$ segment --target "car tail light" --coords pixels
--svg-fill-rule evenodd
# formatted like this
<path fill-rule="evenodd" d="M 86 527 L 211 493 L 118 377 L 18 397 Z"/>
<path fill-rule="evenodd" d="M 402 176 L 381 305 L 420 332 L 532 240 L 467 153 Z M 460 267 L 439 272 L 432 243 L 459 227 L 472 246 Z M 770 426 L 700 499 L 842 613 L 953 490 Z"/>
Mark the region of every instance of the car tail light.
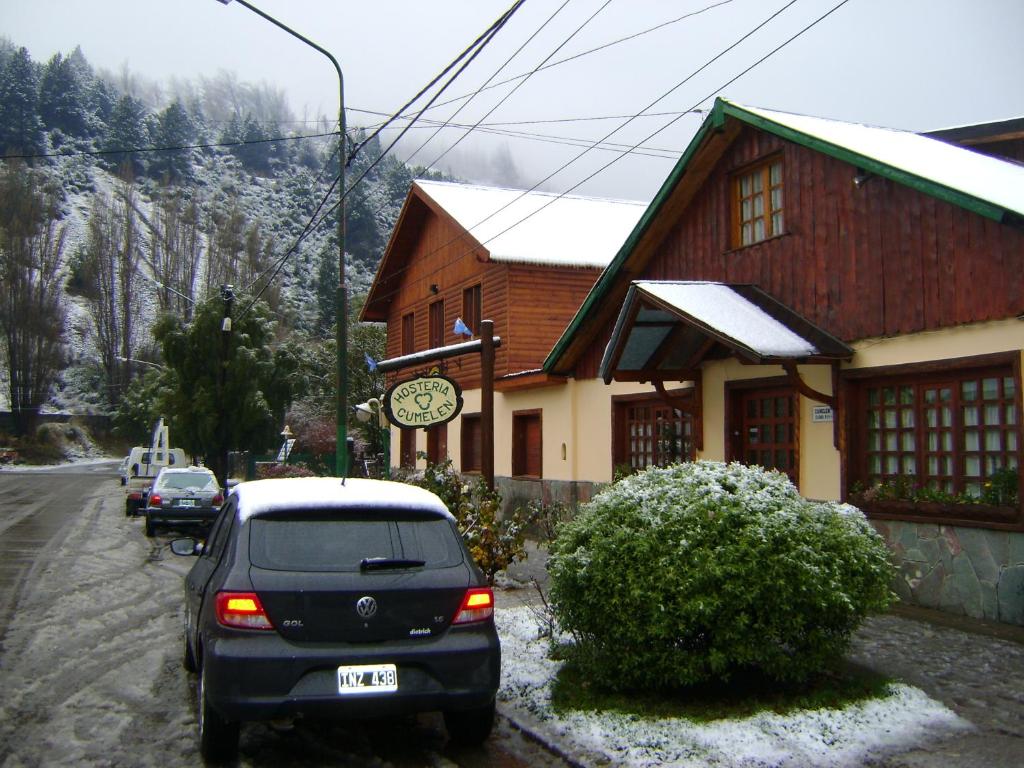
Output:
<path fill-rule="evenodd" d="M 270 630 L 274 628 L 259 599 L 255 593 L 243 592 L 219 592 L 216 597 L 216 614 L 218 622 L 224 626 L 245 629 Z"/>
<path fill-rule="evenodd" d="M 161 496 L 153 494 L 149 498 L 149 506 L 153 507 L 157 507 L 161 506 L 162 502 Z"/>
<path fill-rule="evenodd" d="M 139 500 L 143 497 L 141 492 L 132 492 L 127 495 L 130 500 Z"/>
<path fill-rule="evenodd" d="M 220 506 L 223 502 L 223 496 L 219 493 L 212 498 L 212 505 L 216 507 L 216 506 Z"/>
<path fill-rule="evenodd" d="M 492 618 L 494 611 L 494 603 L 493 592 L 490 587 L 468 589 L 461 606 L 453 620 L 452 624 L 463 624 L 482 621 Z"/>

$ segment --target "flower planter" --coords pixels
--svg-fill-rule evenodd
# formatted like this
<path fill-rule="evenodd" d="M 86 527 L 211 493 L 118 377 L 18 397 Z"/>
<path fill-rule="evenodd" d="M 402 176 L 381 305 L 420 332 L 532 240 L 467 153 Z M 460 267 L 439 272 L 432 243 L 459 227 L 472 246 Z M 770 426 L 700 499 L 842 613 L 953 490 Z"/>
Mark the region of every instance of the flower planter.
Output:
<path fill-rule="evenodd" d="M 990 527 L 994 524 L 999 527 L 1011 526 L 1020 527 L 1022 522 L 1020 507 L 999 506 L 977 503 L 954 503 L 899 500 L 872 500 L 850 499 L 851 503 L 860 508 L 869 517 L 941 524 Z"/>

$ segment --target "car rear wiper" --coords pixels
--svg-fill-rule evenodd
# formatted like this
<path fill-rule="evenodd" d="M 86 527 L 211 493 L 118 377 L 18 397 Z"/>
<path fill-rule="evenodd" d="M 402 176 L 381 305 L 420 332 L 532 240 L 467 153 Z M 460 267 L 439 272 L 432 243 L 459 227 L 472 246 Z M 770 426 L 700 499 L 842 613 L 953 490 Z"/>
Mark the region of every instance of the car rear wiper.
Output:
<path fill-rule="evenodd" d="M 377 557 L 375 558 L 365 558 L 360 561 L 360 569 L 364 571 L 369 570 L 396 569 L 421 567 L 425 565 L 425 560 Z"/>

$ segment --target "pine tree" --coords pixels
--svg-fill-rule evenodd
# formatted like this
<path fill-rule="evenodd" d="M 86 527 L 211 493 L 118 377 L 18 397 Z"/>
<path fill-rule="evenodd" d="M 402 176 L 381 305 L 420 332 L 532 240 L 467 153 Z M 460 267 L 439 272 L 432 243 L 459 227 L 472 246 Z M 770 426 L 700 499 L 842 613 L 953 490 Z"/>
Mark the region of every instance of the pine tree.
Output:
<path fill-rule="evenodd" d="M 26 48 L 22 47 L 7 59 L 0 76 L 0 104 L 4 105 L 0 113 L 0 154 L 35 154 L 43 152 L 43 126 L 38 113 L 38 100 L 39 78 L 36 65 L 32 61 Z"/>
<path fill-rule="evenodd" d="M 129 175 L 133 177 L 141 175 L 145 168 L 142 155 L 123 150 L 146 147 L 149 142 L 149 133 L 146 123 L 146 110 L 142 102 L 128 95 L 124 95 L 117 102 L 111 115 L 103 142 L 104 149 L 114 154 L 107 155 L 105 161 L 108 167 L 119 171 L 122 176 Z"/>
<path fill-rule="evenodd" d="M 182 148 L 194 144 L 196 137 L 196 128 L 190 116 L 180 101 L 175 100 L 156 116 L 155 127 L 152 138 L 155 145 L 159 147 L 167 147 L 167 150 L 155 153 L 149 169 L 150 175 L 167 183 L 176 183 L 189 180 L 192 175 L 193 150 Z"/>
<path fill-rule="evenodd" d="M 59 131 L 68 137 L 85 137 L 88 133 L 89 119 L 86 92 L 80 72 L 71 59 L 56 53 L 43 68 L 39 84 L 39 113 L 45 129 L 51 131 Z"/>

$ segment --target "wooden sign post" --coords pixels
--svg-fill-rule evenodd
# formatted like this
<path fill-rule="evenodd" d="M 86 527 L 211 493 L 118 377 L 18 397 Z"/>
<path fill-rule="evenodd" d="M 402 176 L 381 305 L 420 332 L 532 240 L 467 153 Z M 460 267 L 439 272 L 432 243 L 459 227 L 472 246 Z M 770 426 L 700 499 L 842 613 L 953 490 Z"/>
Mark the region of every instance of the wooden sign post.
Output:
<path fill-rule="evenodd" d="M 480 338 L 476 340 L 432 349 L 382 361 L 377 364 L 377 370 L 386 373 L 424 365 L 430 362 L 471 354 L 481 354 L 481 474 L 489 490 L 494 491 L 494 374 L 495 350 L 501 345 L 501 338 L 493 335 L 493 320 L 483 320 L 480 325 Z"/>

